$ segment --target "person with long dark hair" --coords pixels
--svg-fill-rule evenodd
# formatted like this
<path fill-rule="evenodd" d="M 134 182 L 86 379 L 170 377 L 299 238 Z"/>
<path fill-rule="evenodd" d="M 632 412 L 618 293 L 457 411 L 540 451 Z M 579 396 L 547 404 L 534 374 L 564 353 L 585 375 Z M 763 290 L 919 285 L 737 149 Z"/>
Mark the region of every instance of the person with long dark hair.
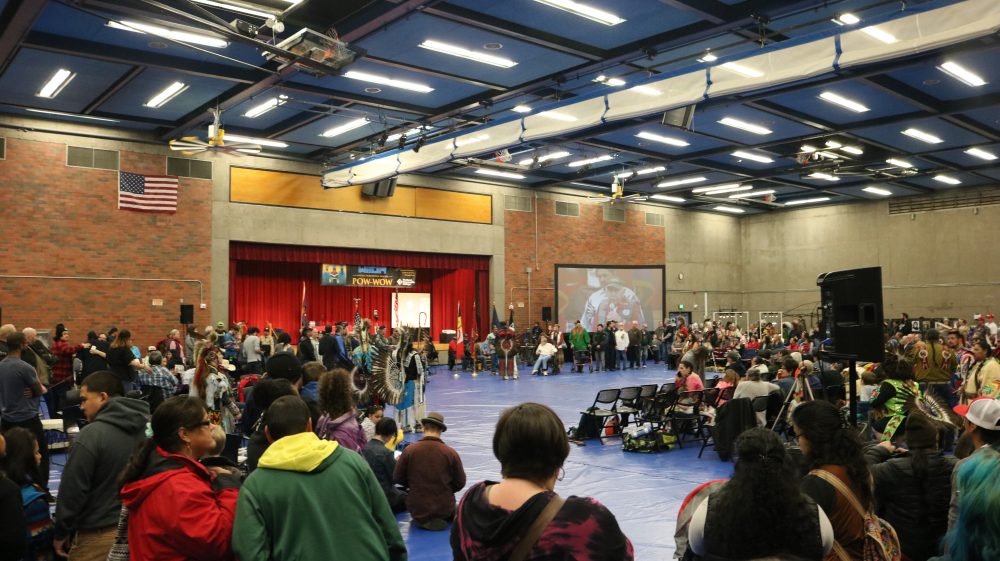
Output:
<path fill-rule="evenodd" d="M 127 329 L 122 329 L 112 343 L 106 358 L 109 368 L 121 381 L 126 394 L 137 385 L 137 372 L 140 367 L 150 371 L 149 365 L 144 366 L 132 349 L 131 332 Z"/>
<path fill-rule="evenodd" d="M 913 401 L 921 398 L 921 391 L 916 381 L 913 366 L 908 358 L 889 353 L 881 366 L 885 379 L 872 395 L 871 406 L 873 411 L 878 413 L 878 417 L 872 422 L 872 427 L 879 436 L 881 440 L 888 441 L 898 440 L 897 435 L 901 436 L 903 431 L 898 430 L 903 426 Z"/>
<path fill-rule="evenodd" d="M 796 481 L 796 465 L 778 436 L 772 431 L 760 427 L 747 430 L 736 441 L 737 457 L 732 479 L 715 490 L 694 512 L 688 531 L 689 549 L 701 557 L 735 559 L 753 559 L 775 556 L 792 556 L 803 559 L 821 560 L 831 550 L 833 543 L 833 529 L 826 515 L 811 498 L 802 493 Z"/>
<path fill-rule="evenodd" d="M 124 507 L 128 509 L 128 532 L 130 560 L 135 561 L 217 561 L 232 558 L 231 538 L 240 479 L 222 467 L 207 468 L 198 461 L 209 454 L 216 446 L 207 409 L 199 397 L 175 396 L 164 401 L 152 416 L 152 436 L 135 451 L 123 473 L 121 494 Z"/>
<path fill-rule="evenodd" d="M 27 545 L 26 525 L 21 492 L 17 485 L 6 476 L 0 468 L 0 517 L 5 523 L 0 525 L 0 561 L 18 561 L 22 559 L 25 553 Z M 2 432 L 0 434 L 0 466 L 2 466 L 6 452 L 6 440 Z"/>
<path fill-rule="evenodd" d="M 980 396 L 995 398 L 1000 398 L 1000 363 L 993 356 L 993 350 L 990 345 L 985 339 L 979 338 L 974 341 L 971 351 L 974 363 L 969 367 L 967 377 L 963 389 L 963 403 L 968 403 Z"/>
<path fill-rule="evenodd" d="M 908 450 L 898 450 L 888 440 L 867 449 L 866 456 L 873 464 L 877 513 L 897 530 L 903 554 L 911 561 L 924 561 L 937 553 L 939 543 L 947 529 L 948 513 L 951 491 L 951 476 L 956 460 L 952 457 L 944 456 L 940 450 L 941 430 L 932 420 L 922 413 L 914 411 L 906 420 L 905 440 Z"/>
<path fill-rule="evenodd" d="M 54 526 L 48 503 L 49 494 L 40 484 L 41 478 L 39 472 L 42 457 L 39 447 L 39 442 L 33 432 L 25 428 L 17 427 L 6 431 L 6 452 L 3 458 L 2 468 L 7 477 L 20 488 L 20 498 L 23 509 L 23 523 L 18 530 L 23 533 L 27 545 L 26 554 L 22 557 L 26 561 L 51 561 L 55 559 L 55 553 L 53 548 Z M 3 526 L 9 523 L 5 519 Z"/>
<path fill-rule="evenodd" d="M 856 431 L 848 425 L 845 418 L 834 405 L 826 401 L 808 401 L 795 408 L 790 418 L 801 450 L 811 471 L 802 480 L 802 490 L 814 500 L 829 517 L 834 530 L 835 540 L 834 552 L 827 556 L 827 561 L 854 561 L 861 560 L 865 533 L 863 516 L 853 507 L 849 498 L 839 491 L 829 478 L 835 478 L 847 487 L 864 509 L 870 511 L 873 506 L 873 495 L 871 475 L 863 453 L 863 445 Z M 838 555 L 837 550 L 843 551 L 844 556 Z"/>

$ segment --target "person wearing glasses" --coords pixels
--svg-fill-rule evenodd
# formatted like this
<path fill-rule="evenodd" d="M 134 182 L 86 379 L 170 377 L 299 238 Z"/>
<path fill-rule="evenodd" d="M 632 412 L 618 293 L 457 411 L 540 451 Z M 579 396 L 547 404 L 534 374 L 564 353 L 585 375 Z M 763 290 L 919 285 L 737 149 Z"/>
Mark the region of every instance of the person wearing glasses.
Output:
<path fill-rule="evenodd" d="M 207 468 L 198 461 L 209 454 L 216 446 L 207 409 L 200 398 L 187 396 L 176 396 L 166 400 L 156 409 L 151 422 L 153 435 L 137 449 L 123 473 L 121 494 L 123 506 L 128 509 L 128 536 L 130 559 L 134 561 L 158 560 L 213 561 L 232 558 L 231 538 L 240 481 L 239 477 L 222 467 Z"/>

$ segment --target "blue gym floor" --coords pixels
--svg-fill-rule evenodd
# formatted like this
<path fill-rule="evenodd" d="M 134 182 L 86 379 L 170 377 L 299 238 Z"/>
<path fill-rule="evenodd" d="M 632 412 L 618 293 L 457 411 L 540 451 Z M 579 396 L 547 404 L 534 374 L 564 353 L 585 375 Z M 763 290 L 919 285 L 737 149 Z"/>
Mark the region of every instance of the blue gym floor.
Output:
<path fill-rule="evenodd" d="M 728 478 L 732 471 L 732 463 L 722 462 L 710 447 L 699 460 L 700 441 L 687 441 L 683 448 L 657 454 L 626 453 L 622 451 L 620 437 L 588 440 L 585 446 L 571 445 L 570 455 L 565 465 L 565 479 L 557 484 L 556 491 L 563 496 L 592 496 L 611 510 L 623 531 L 633 543 L 637 561 L 659 561 L 672 559 L 675 547 L 673 537 L 678 509 L 685 496 L 699 484 L 711 479 Z M 484 479 L 499 480 L 500 465 L 492 453 L 492 432 L 501 409 L 526 401 L 540 402 L 553 408 L 568 428 L 577 425 L 581 410 L 591 405 L 598 390 L 603 389 L 673 381 L 674 372 L 650 363 L 646 369 L 580 374 L 564 372 L 556 376 L 531 376 L 528 369 L 522 369 L 519 380 L 504 381 L 485 372 L 474 377 L 468 372 L 461 372 L 457 378 L 444 367 L 435 367 L 427 388 L 427 410 L 442 413 L 449 428 L 443 439 L 460 453 L 468 478 L 469 486 Z M 398 516 L 411 561 L 445 561 L 451 559 L 449 532 L 431 532 L 410 526 L 409 515 Z M 416 439 L 418 435 L 408 435 L 408 439 Z"/>

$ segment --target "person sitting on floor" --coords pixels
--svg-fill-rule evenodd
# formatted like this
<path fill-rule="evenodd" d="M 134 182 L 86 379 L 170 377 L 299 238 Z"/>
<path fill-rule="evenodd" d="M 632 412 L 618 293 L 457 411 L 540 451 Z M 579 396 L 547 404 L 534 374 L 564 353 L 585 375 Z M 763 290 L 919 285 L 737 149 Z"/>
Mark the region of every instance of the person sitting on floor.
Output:
<path fill-rule="evenodd" d="M 553 491 L 570 450 L 565 428 L 557 415 L 547 406 L 535 403 L 523 403 L 504 411 L 497 423 L 493 438 L 493 452 L 501 465 L 502 482 L 484 481 L 468 489 L 459 506 L 456 524 L 451 528 L 451 549 L 455 561 L 517 559 L 571 559 L 575 561 L 632 561 L 633 545 L 622 532 L 614 516 L 608 509 L 592 498 L 573 496 L 563 499 Z M 546 521 L 540 534 L 532 543 L 526 538 L 536 520 Z"/>
<path fill-rule="evenodd" d="M 361 423 L 362 430 L 364 431 L 366 439 L 369 441 L 375 437 L 377 424 L 384 416 L 384 408 L 379 405 L 370 405 L 365 411 L 365 416 Z"/>
<path fill-rule="evenodd" d="M 424 428 L 424 437 L 419 441 L 405 448 L 397 463 L 393 476 L 394 482 L 407 490 L 406 506 L 416 526 L 427 530 L 438 531 L 445 530 L 455 514 L 455 494 L 465 486 L 466 476 L 461 460 L 457 452 L 442 441 L 441 436 L 447 429 L 443 415 L 432 411 L 421 422 Z"/>
<path fill-rule="evenodd" d="M 393 513 L 405 512 L 406 493 L 396 487 L 393 483 L 393 475 L 395 470 L 396 462 L 394 450 L 389 448 L 389 444 L 397 439 L 399 429 L 395 420 L 390 417 L 384 417 L 379 419 L 372 436 L 363 452 L 363 456 L 370 466 L 385 494 Z"/>
<path fill-rule="evenodd" d="M 711 559 L 755 559 L 786 556 L 798 559 L 821 560 L 833 547 L 833 528 L 826 514 L 815 502 L 801 491 L 796 482 L 797 467 L 781 440 L 773 431 L 759 427 L 750 429 L 739 436 L 736 443 L 737 457 L 732 479 L 714 490 L 695 510 L 688 531 L 688 546 L 693 553 Z"/>
<path fill-rule="evenodd" d="M 241 561 L 265 561 L 276 560 L 321 561 L 340 559 L 355 561 L 406 561 L 407 552 L 396 521 L 373 473 L 362 458 L 335 442 L 321 440 L 313 433 L 309 408 L 299 396 L 285 396 L 275 401 L 264 414 L 264 430 L 271 444 L 260 460 L 258 468 L 246 479 L 237 502 L 232 534 L 233 551 Z"/>
<path fill-rule="evenodd" d="M 539 344 L 536 350 L 538 357 L 532 369 L 532 375 L 538 375 L 541 371 L 541 375 L 548 376 L 548 364 L 553 358 L 558 351 L 555 346 L 550 343 L 547 337 L 542 336 Z"/>

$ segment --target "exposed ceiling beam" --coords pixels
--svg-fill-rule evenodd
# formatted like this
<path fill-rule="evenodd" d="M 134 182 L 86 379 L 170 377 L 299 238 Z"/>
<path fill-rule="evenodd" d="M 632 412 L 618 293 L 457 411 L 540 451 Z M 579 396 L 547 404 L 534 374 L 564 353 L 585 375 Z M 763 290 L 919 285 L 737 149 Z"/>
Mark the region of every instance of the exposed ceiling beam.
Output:
<path fill-rule="evenodd" d="M 498 84 L 461 76 L 456 74 L 398 62 L 387 59 L 366 55 L 365 60 L 377 63 L 388 67 L 400 69 L 437 78 L 442 78 L 478 87 L 496 91 L 504 91 L 506 87 Z"/>
<path fill-rule="evenodd" d="M 145 70 L 145 66 L 136 66 L 122 76 L 95 98 L 82 110 L 82 114 L 89 114 L 95 111 L 108 100 L 112 98 L 117 93 Z"/>
<path fill-rule="evenodd" d="M 884 75 L 867 77 L 865 82 L 906 102 L 935 112 L 940 115 L 942 119 L 954 125 L 984 137 L 992 141 L 1000 141 L 1000 134 L 971 120 L 955 115 L 950 110 L 952 102 L 942 102 L 923 92 L 905 83 Z M 973 110 L 977 107 L 970 107 L 970 100 L 979 100 L 982 96 L 966 99 L 965 107 Z M 981 107 L 990 105 L 982 102 Z"/>
<path fill-rule="evenodd" d="M 28 33 L 35 22 L 47 6 L 47 0 L 10 0 L 0 15 L 0 62 L 0 75 L 4 72 L 16 53 L 22 41 Z"/>

